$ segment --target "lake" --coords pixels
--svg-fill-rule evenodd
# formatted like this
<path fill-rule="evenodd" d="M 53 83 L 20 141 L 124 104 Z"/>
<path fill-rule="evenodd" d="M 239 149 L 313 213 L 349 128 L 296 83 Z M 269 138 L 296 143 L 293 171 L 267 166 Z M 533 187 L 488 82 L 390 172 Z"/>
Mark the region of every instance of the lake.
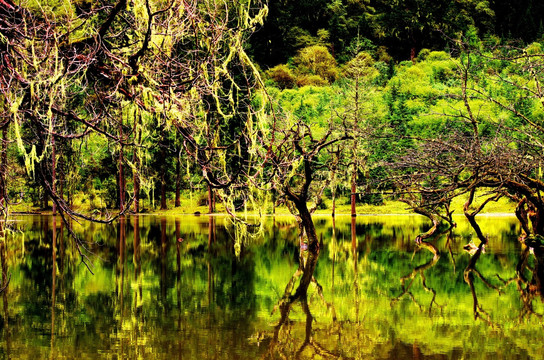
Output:
<path fill-rule="evenodd" d="M 305 300 L 291 303 L 285 320 L 283 307 L 299 282 L 299 261 L 304 261 L 307 250 L 299 241 L 297 224 L 292 216 L 266 217 L 262 226 L 243 233 L 228 217 L 186 216 L 175 217 L 129 216 L 110 225 L 85 223 L 73 226 L 81 242 L 82 257 L 59 218 L 40 216 L 20 215 L 11 217 L 9 236 L 0 247 L 3 273 L 9 278 L 9 286 L 0 296 L 0 359 L 290 359 L 294 358 L 391 359 L 542 359 L 544 355 L 543 299 L 540 274 L 544 273 L 544 263 L 518 241 L 520 230 L 515 217 L 479 216 L 478 221 L 489 242 L 485 249 L 478 248 L 479 242 L 463 218 L 458 216 L 456 228 L 418 246 L 413 239 L 431 226 L 426 219 L 418 216 L 359 216 L 353 225 L 349 216 L 315 216 L 314 221 L 322 244 L 314 275 Z"/>

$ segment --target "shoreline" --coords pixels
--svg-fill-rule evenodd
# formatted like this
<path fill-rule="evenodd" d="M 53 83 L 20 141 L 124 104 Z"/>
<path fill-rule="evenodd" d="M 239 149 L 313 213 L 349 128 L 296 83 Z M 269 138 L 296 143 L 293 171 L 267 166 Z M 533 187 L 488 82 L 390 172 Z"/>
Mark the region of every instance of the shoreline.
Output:
<path fill-rule="evenodd" d="M 135 213 L 126 213 L 125 216 L 191 216 L 198 217 L 202 216 L 227 217 L 231 216 L 227 213 L 218 212 L 212 213 L 198 213 L 176 212 L 169 211 L 165 212 L 159 212 Z M 394 216 L 416 216 L 426 218 L 423 215 L 415 213 L 406 212 L 404 213 L 357 213 L 355 217 L 376 217 L 383 216 L 387 217 Z M 31 216 L 35 215 L 42 216 L 53 216 L 52 211 L 13 211 L 8 215 L 27 216 Z M 282 213 L 270 214 L 264 214 L 260 215 L 255 213 L 239 214 L 238 217 L 277 217 L 283 217 L 294 216 L 293 214 L 281 212 Z M 515 217 L 515 213 L 501 212 L 485 212 L 476 215 L 480 217 Z M 332 214 L 320 213 L 314 213 L 311 217 L 333 217 Z M 351 217 L 351 213 L 336 213 L 334 217 Z M 451 216 L 465 218 L 464 214 L 454 214 Z M 116 211 L 111 211 L 110 214 L 116 214 Z"/>

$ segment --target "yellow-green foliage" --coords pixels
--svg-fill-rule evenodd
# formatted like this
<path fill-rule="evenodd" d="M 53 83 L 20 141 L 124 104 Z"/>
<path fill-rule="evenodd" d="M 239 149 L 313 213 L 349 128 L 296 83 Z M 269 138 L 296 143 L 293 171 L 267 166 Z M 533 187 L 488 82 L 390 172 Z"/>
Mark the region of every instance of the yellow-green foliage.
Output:
<path fill-rule="evenodd" d="M 398 86 L 398 90 L 402 93 L 408 96 L 430 98 L 438 95 L 439 93 L 436 89 L 432 87 L 431 80 L 431 76 L 421 64 L 413 65 L 410 63 L 406 63 L 405 65 L 400 67 L 396 76 L 391 80 L 391 84 Z"/>
<path fill-rule="evenodd" d="M 318 76 L 327 82 L 330 83 L 334 82 L 337 78 L 339 74 L 337 67 L 336 61 L 327 49 L 326 47 L 319 45 L 315 45 L 304 48 L 294 57 L 293 61 L 297 68 L 297 72 L 302 76 L 314 75 Z"/>
<path fill-rule="evenodd" d="M 537 42 L 535 42 L 526 47 L 526 53 L 529 55 L 538 55 L 542 54 L 542 44 Z"/>
<path fill-rule="evenodd" d="M 360 52 L 352 59 L 347 63 L 343 69 L 344 76 L 354 79 L 363 78 L 367 82 L 372 82 L 379 74 L 378 70 L 374 66 L 374 61 L 372 57 L 369 53 L 365 52 Z"/>
<path fill-rule="evenodd" d="M 428 99 L 437 96 L 442 95 L 444 90 L 448 89 L 456 79 L 457 75 L 456 73 L 457 69 L 456 60 L 452 59 L 447 53 L 434 51 L 429 53 L 423 52 L 418 59 L 422 59 L 415 64 L 410 62 L 406 62 L 399 66 L 396 76 L 392 79 L 391 83 L 399 86 L 399 91 L 410 96 L 424 97 Z"/>
<path fill-rule="evenodd" d="M 296 84 L 298 87 L 311 86 L 324 86 L 328 85 L 328 81 L 319 75 L 313 74 L 303 74 L 305 75 L 301 75 L 296 78 Z"/>
<path fill-rule="evenodd" d="M 295 85 L 295 77 L 291 69 L 287 65 L 281 64 L 266 71 L 267 76 L 272 80 L 273 80 L 280 89 L 291 88 Z"/>
<path fill-rule="evenodd" d="M 20 3 L 19 6 L 26 8 L 32 11 L 38 11 L 43 13 L 44 15 L 49 16 L 61 21 L 71 20 L 77 18 L 74 9 L 73 2 L 69 0 L 50 0 L 46 1 L 36 0 L 28 0 Z"/>
<path fill-rule="evenodd" d="M 303 119 L 308 123 L 312 125 L 312 130 L 315 131 L 314 136 L 319 137 L 320 131 L 324 131 L 328 126 L 329 120 L 334 119 L 338 120 L 333 114 L 333 110 L 338 111 L 342 111 L 342 95 L 333 87 L 322 87 L 307 86 L 297 89 L 285 89 L 273 97 L 278 101 L 280 109 L 287 114 L 291 114 L 297 119 Z"/>

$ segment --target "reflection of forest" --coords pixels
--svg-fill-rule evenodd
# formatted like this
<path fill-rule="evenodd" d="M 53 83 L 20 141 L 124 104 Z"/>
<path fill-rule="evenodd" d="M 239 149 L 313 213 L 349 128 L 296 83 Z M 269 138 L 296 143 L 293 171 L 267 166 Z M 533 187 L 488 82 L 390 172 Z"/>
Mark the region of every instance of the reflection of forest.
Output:
<path fill-rule="evenodd" d="M 544 351 L 540 341 L 527 341 L 544 335 L 539 319 L 544 312 L 541 300 L 542 253 L 539 247 L 522 247 L 517 240 L 519 230 L 513 218 L 483 218 L 480 224 L 489 241 L 485 248 L 472 235 L 469 226 L 460 221 L 456 229 L 416 245 L 414 238 L 429 226 L 419 217 L 374 217 L 344 218 L 316 218 L 317 233 L 324 243 L 313 257 L 298 236 L 298 228 L 290 218 L 270 218 L 263 238 L 244 243 L 238 257 L 234 253 L 234 240 L 229 222 L 220 217 L 155 218 L 128 217 L 112 226 L 94 224 L 77 230 L 92 253 L 94 276 L 88 272 L 59 223 L 54 226 L 51 217 L 23 217 L 16 227 L 24 230 L 24 247 L 19 233 L 14 232 L 2 248 L 2 274 L 12 274 L 9 286 L 2 296 L 0 351 L 26 356 L 77 356 L 86 359 L 100 352 L 114 357 L 195 358 L 286 358 L 319 356 L 326 358 L 417 358 L 416 354 L 449 354 L 454 357 L 484 358 L 482 351 L 503 356 L 536 357 Z M 303 277 L 304 270 L 312 268 L 312 277 Z M 473 240 L 473 252 L 462 249 Z"/>

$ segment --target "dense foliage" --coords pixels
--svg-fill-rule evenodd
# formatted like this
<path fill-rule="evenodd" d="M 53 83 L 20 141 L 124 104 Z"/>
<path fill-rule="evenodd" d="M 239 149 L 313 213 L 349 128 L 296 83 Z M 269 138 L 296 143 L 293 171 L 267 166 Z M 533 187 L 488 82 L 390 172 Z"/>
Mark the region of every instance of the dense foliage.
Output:
<path fill-rule="evenodd" d="M 286 62 L 299 50 L 305 47 L 318 44 L 327 45 L 336 58 L 344 62 L 353 56 L 353 50 L 360 47 L 378 57 L 385 58 L 390 54 L 397 62 L 412 58 L 423 49 L 442 50 L 446 47 L 448 38 L 456 38 L 459 33 L 465 32 L 471 27 L 475 27 L 482 36 L 488 36 L 531 43 L 543 35 L 543 6 L 539 1 L 527 0 L 520 2 L 508 0 L 481 1 L 469 0 L 457 1 L 405 0 L 313 0 L 295 1 L 269 1 L 269 16 L 263 27 L 251 38 L 251 47 L 256 59 L 260 63 L 270 67 Z"/>

